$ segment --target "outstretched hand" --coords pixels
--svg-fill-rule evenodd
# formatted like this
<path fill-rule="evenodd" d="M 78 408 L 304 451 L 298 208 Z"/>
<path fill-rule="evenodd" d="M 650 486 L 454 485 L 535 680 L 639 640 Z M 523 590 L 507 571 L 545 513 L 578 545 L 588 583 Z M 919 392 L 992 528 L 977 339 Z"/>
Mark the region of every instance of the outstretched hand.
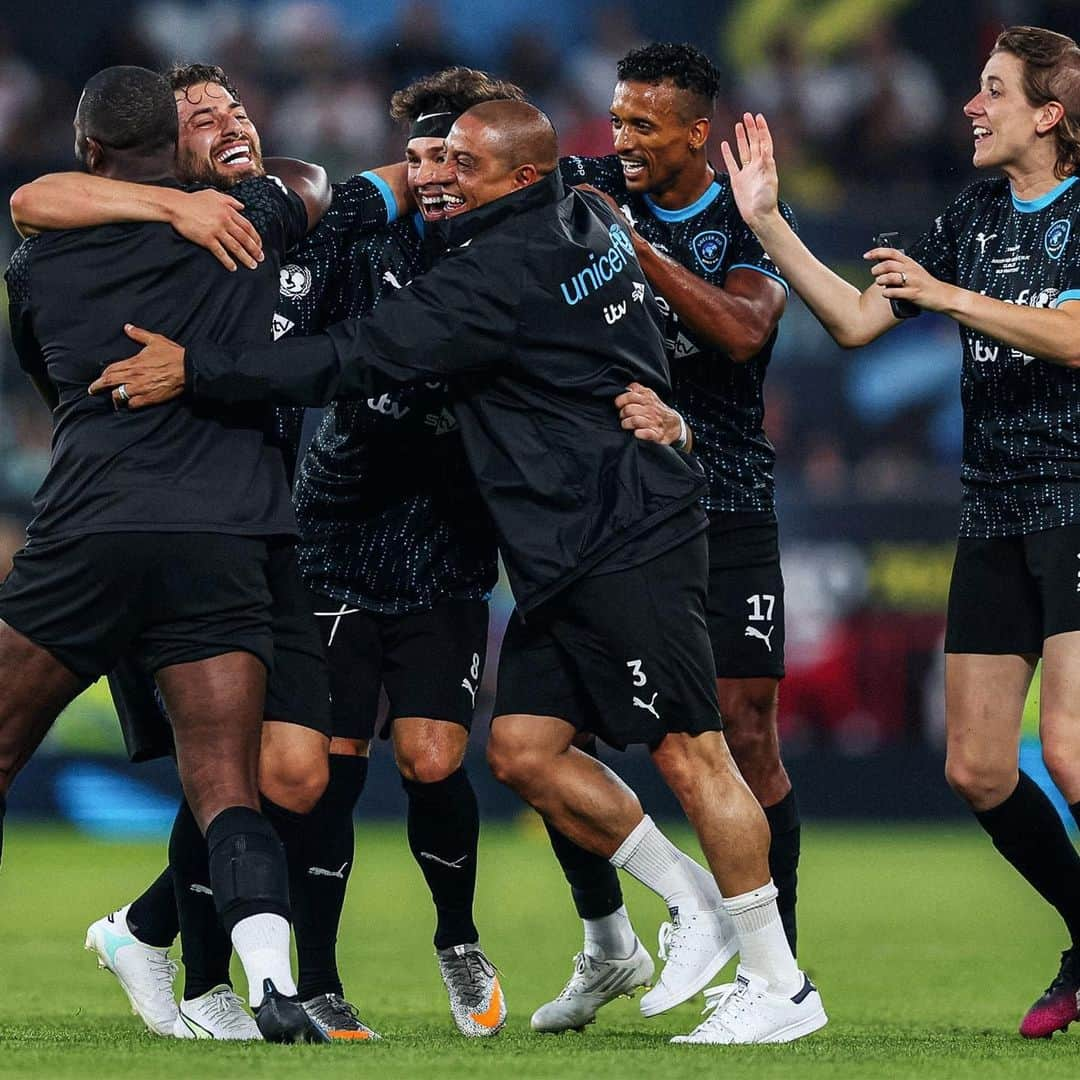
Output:
<path fill-rule="evenodd" d="M 145 347 L 133 357 L 109 364 L 89 389 L 90 394 L 111 392 L 114 409 L 136 409 L 165 402 L 177 397 L 183 392 L 185 383 L 184 348 L 162 335 L 126 323 L 124 329 L 127 336 Z"/>
<path fill-rule="evenodd" d="M 728 140 L 721 143 L 721 153 L 729 174 L 733 197 L 742 218 L 751 229 L 771 215 L 778 212 L 778 174 L 773 154 L 772 136 L 763 115 L 745 113 L 742 121 L 736 124 L 735 137 L 739 158 L 737 162 Z"/>
<path fill-rule="evenodd" d="M 255 269 L 264 258 L 261 237 L 253 224 L 243 214 L 244 204 L 224 193 L 210 189 L 181 194 L 172 215 L 172 225 L 179 234 L 191 242 L 207 249 L 230 271 L 237 270 L 237 262 L 250 269 Z"/>

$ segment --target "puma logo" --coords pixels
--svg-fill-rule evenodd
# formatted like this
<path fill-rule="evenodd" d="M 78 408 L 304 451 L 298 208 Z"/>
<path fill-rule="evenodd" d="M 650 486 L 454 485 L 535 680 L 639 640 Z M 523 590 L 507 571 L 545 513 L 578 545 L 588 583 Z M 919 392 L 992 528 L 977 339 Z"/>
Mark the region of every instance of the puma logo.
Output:
<path fill-rule="evenodd" d="M 449 861 L 443 859 L 431 853 L 425 851 L 421 851 L 420 856 L 451 869 L 461 869 L 468 858 L 467 853 L 455 860 Z"/>
<path fill-rule="evenodd" d="M 347 861 L 336 871 L 328 870 L 320 867 L 314 866 L 308 868 L 308 874 L 312 876 L 319 876 L 330 877 L 344 880 L 344 871 L 348 865 Z"/>
<path fill-rule="evenodd" d="M 213 896 L 212 889 L 203 885 L 196 883 L 192 883 L 189 887 L 189 891 L 194 893 L 201 894 L 208 896 Z"/>
<path fill-rule="evenodd" d="M 775 626 L 771 627 L 766 635 L 752 626 L 746 626 L 744 636 L 757 638 L 761 640 L 765 643 L 768 650 L 771 654 L 771 633 L 775 630 Z"/>
<path fill-rule="evenodd" d="M 469 693 L 473 707 L 475 708 L 476 687 L 466 678 L 462 680 L 461 686 Z"/>
<path fill-rule="evenodd" d="M 660 721 L 661 718 L 654 705 L 659 693 L 655 691 L 648 703 L 635 696 L 633 699 L 633 705 L 650 712 Z"/>

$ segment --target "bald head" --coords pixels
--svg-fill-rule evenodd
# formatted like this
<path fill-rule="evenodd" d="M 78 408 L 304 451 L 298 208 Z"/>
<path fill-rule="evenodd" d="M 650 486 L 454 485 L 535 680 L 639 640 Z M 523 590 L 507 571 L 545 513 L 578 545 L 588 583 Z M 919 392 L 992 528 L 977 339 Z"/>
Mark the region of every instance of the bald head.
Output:
<path fill-rule="evenodd" d="M 558 144 L 556 132 L 548 117 L 540 110 L 525 101 L 499 100 L 480 103 L 467 110 L 460 119 L 467 118 L 483 130 L 482 137 L 492 152 L 508 170 L 526 164 L 534 165 L 540 176 L 547 175 L 558 166 Z"/>
<path fill-rule="evenodd" d="M 548 117 L 535 107 L 522 101 L 496 100 L 478 104 L 465 111 L 455 122 L 446 138 L 446 160 L 453 173 L 454 182 L 443 184 L 446 217 L 452 217 L 484 205 L 529 185 L 552 173 L 557 168 L 558 154 L 557 137 Z"/>

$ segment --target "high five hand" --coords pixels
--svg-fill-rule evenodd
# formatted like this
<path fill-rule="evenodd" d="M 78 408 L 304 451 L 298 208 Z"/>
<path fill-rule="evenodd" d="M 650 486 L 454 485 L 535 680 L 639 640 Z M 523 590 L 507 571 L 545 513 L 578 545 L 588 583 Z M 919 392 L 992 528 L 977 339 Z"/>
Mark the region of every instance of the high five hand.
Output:
<path fill-rule="evenodd" d="M 721 144 L 721 153 L 728 171 L 733 195 L 741 216 L 751 228 L 778 210 L 778 175 L 774 159 L 772 138 L 763 114 L 745 113 L 742 121 L 736 124 L 735 135 L 739 156 L 738 163 L 727 140 Z"/>

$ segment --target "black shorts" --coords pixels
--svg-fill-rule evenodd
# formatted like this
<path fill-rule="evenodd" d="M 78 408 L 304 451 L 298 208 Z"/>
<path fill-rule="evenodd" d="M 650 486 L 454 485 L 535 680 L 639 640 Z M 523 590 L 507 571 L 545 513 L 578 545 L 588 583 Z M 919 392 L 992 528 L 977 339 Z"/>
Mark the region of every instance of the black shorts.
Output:
<path fill-rule="evenodd" d="M 784 658 L 785 634 L 784 605 L 784 584 L 780 563 L 776 522 L 753 522 L 731 526 L 734 515 L 713 514 L 708 531 L 710 564 L 706 615 L 717 673 L 720 678 L 781 678 L 785 675 Z"/>
<path fill-rule="evenodd" d="M 1071 525 L 1024 535 L 984 539 L 961 537 L 958 541 L 949 594 L 945 647 L 947 653 L 1042 655 L 1044 640 L 1057 634 L 1080 630 L 1080 525 Z"/>
<path fill-rule="evenodd" d="M 311 598 L 300 578 L 293 543 L 270 543 L 267 576 L 271 594 L 272 666 L 268 676 L 264 713 L 265 719 L 297 724 L 329 736 L 331 728 L 329 677 L 318 626 L 311 612 Z M 151 673 L 140 662 L 137 656 L 125 656 L 109 674 L 109 684 L 130 759 L 137 762 L 170 754 L 173 748 L 171 728 Z"/>
<path fill-rule="evenodd" d="M 271 621 L 272 598 L 268 578 L 271 546 L 265 538 L 198 533 L 125 532 L 92 534 L 50 542 L 32 543 L 15 555 L 12 571 L 0 587 L 0 619 L 46 650 L 77 675 L 90 682 L 111 669 L 123 655 L 132 653 L 148 671 L 237 651 L 253 652 L 269 669 L 273 656 Z"/>
<path fill-rule="evenodd" d="M 500 659 L 494 716 L 514 714 L 558 717 L 620 749 L 638 742 L 654 747 L 670 732 L 698 733 L 723 730 L 714 686 L 716 677 L 705 617 L 708 542 L 702 533 L 640 566 L 608 574 L 592 574 L 582 578 L 523 620 L 515 611 L 506 632 Z"/>
<path fill-rule="evenodd" d="M 488 606 L 485 600 L 443 599 L 430 610 L 396 615 L 373 613 L 336 599 L 315 596 L 316 614 L 329 665 L 333 736 L 350 739 L 372 739 L 379 711 L 380 689 L 385 688 L 390 707 L 380 735 L 388 737 L 393 720 L 407 716 L 446 721 L 471 729 L 477 691 L 482 680 L 487 646 Z"/>

